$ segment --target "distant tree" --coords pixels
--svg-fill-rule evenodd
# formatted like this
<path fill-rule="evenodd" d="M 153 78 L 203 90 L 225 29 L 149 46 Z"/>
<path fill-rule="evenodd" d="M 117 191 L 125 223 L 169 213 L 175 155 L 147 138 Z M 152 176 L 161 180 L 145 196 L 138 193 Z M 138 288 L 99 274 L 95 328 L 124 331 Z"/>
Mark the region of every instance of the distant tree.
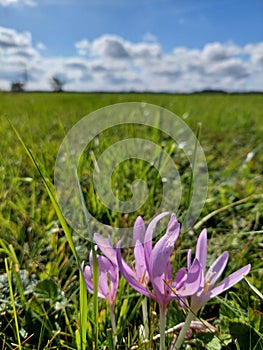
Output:
<path fill-rule="evenodd" d="M 25 87 L 28 81 L 28 76 L 27 67 L 25 66 L 23 71 L 18 75 L 21 75 L 21 78 L 11 83 L 11 88 L 10 88 L 12 92 L 21 92 L 25 91 Z"/>
<path fill-rule="evenodd" d="M 57 76 L 53 76 L 50 81 L 51 86 L 54 92 L 61 92 L 63 91 L 63 87 L 65 83 L 61 78 Z"/>
<path fill-rule="evenodd" d="M 11 83 L 11 91 L 14 92 L 23 92 L 24 90 L 25 83 L 23 82 L 18 81 Z"/>

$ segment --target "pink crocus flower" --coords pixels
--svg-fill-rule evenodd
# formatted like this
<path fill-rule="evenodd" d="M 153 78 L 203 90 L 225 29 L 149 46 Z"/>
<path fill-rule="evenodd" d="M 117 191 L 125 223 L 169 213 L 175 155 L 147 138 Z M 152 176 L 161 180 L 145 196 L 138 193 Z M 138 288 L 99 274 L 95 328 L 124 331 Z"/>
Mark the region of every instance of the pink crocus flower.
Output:
<path fill-rule="evenodd" d="M 226 266 L 230 254 L 226 251 L 221 254 L 214 262 L 206 272 L 207 256 L 207 232 L 205 228 L 200 235 L 197 242 L 195 259 L 198 259 L 201 265 L 201 281 L 199 289 L 190 298 L 190 310 L 179 335 L 173 348 L 177 350 L 181 347 L 188 329 L 190 326 L 192 320 L 194 320 L 196 314 L 204 304 L 214 297 L 229 289 L 230 288 L 241 280 L 249 273 L 251 266 L 250 264 L 247 265 L 234 272 L 217 284 L 216 283 L 222 274 Z M 188 267 L 191 267 L 191 248 L 188 252 Z"/>
<path fill-rule="evenodd" d="M 180 268 L 173 279 L 172 266 L 170 260 L 171 254 L 180 232 L 180 225 L 177 220 L 175 214 L 172 214 L 165 233 L 155 245 L 154 248 L 152 245 L 153 231 L 159 221 L 169 214 L 166 212 L 159 215 L 152 220 L 145 230 L 143 219 L 139 217 L 136 221 L 134 228 L 134 240 L 135 245 L 134 249 L 135 265 L 135 270 L 131 269 L 128 265 L 123 263 L 120 251 L 120 241 L 117 246 L 117 258 L 120 271 L 129 284 L 138 292 L 153 299 L 159 304 L 160 312 L 160 335 L 161 333 L 160 350 L 165 348 L 165 321 L 167 306 L 171 300 L 192 295 L 199 290 L 201 278 L 201 267 L 198 259 L 194 259 L 193 264 L 187 268 Z"/>
<path fill-rule="evenodd" d="M 208 301 L 214 297 L 229 289 L 237 283 L 242 280 L 244 276 L 248 274 L 251 268 L 250 264 L 247 265 L 234 272 L 217 284 L 216 283 L 224 271 L 228 261 L 229 255 L 227 251 L 223 252 L 214 262 L 206 272 L 207 254 L 207 232 L 205 228 L 199 236 L 196 248 L 196 253 L 195 258 L 199 259 L 202 269 L 202 278 L 199 290 L 195 294 L 191 296 L 191 301 L 190 305 L 192 310 L 196 312 Z M 191 250 L 189 250 L 188 255 L 188 266 L 191 266 Z"/>
<path fill-rule="evenodd" d="M 166 309 L 167 305 L 170 300 L 191 295 L 195 293 L 199 288 L 201 275 L 201 270 L 199 262 L 196 258 L 193 263 L 188 269 L 184 268 L 179 269 L 175 277 L 172 277 L 172 266 L 170 262 L 170 257 L 176 241 L 180 232 L 180 225 L 177 220 L 175 214 L 172 214 L 165 234 L 160 239 L 153 248 L 152 245 L 152 238 L 154 229 L 159 221 L 169 213 L 166 212 L 159 215 L 153 219 L 145 230 L 143 221 L 141 217 L 137 218 L 134 228 L 134 235 L 135 245 L 134 249 L 135 265 L 135 269 L 133 270 L 125 264 L 124 266 L 121 256 L 120 249 L 117 249 L 117 258 L 119 265 L 120 271 L 130 285 L 136 290 L 142 294 L 147 296 L 158 302 L 161 308 Z M 175 295 L 169 286 L 178 293 Z M 150 287 L 149 282 L 151 282 L 153 292 Z M 117 246 L 120 248 L 120 241 Z"/>
<path fill-rule="evenodd" d="M 104 256 L 97 254 L 98 265 L 99 269 L 98 284 L 98 297 L 105 299 L 108 301 L 110 309 L 110 315 L 113 333 L 114 335 L 114 344 L 117 345 L 116 321 L 115 319 L 114 310 L 119 279 L 119 270 L 117 262 L 116 251 L 113 247 L 110 238 L 106 239 L 101 235 L 95 232 L 94 237 L 94 241 L 96 242 L 97 246 L 104 255 Z M 89 265 L 82 264 L 82 269 L 84 278 L 86 285 L 88 291 L 93 294 L 94 290 L 93 283 L 93 271 L 92 250 L 89 257 Z"/>
<path fill-rule="evenodd" d="M 105 256 L 99 255 L 97 254 L 99 269 L 98 297 L 105 299 L 107 299 L 110 306 L 114 307 L 118 285 L 119 279 L 119 270 L 116 256 L 116 252 L 111 243 L 109 238 L 108 240 L 99 234 L 95 233 L 94 238 L 98 248 L 102 251 Z M 89 265 L 84 266 L 84 262 L 82 266 L 83 274 L 86 285 L 88 291 L 93 294 L 93 273 L 92 252 L 90 252 L 89 261 Z"/>

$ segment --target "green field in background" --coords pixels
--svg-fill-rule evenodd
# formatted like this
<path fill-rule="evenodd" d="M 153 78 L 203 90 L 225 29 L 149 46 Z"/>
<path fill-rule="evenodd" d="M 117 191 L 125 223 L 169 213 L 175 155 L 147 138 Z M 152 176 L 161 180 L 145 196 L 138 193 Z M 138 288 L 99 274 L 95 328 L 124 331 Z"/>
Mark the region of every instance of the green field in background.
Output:
<path fill-rule="evenodd" d="M 180 244 L 183 251 L 194 241 L 193 235 L 199 233 L 201 228 L 207 227 L 210 239 L 210 254 L 215 257 L 224 250 L 229 250 L 232 258 L 228 271 L 230 272 L 248 263 L 252 263 L 251 281 L 259 290 L 263 290 L 262 274 L 263 270 L 262 252 L 263 248 L 262 230 L 263 224 L 263 94 L 234 94 L 212 93 L 181 95 L 182 94 L 110 93 L 0 93 L 0 149 L 1 153 L 0 174 L 0 237 L 6 246 L 12 246 L 18 258 L 20 269 L 26 271 L 38 281 L 48 278 L 54 279 L 68 299 L 77 286 L 74 276 L 77 266 L 72 267 L 72 258 L 57 219 L 55 212 L 46 193 L 39 174 L 35 170 L 13 131 L 8 120 L 14 125 L 32 152 L 45 176 L 52 182 L 55 160 L 60 145 L 68 130 L 79 120 L 93 111 L 112 104 L 133 101 L 153 104 L 166 108 L 182 118 L 195 133 L 197 126 L 201 122 L 201 132 L 199 140 L 206 156 L 209 175 L 209 185 L 207 199 L 200 218 L 222 208 L 217 214 L 213 215 L 196 231 L 181 239 Z M 109 212 L 99 201 L 89 185 L 89 177 L 93 164 L 89 152 L 85 160 L 88 165 L 88 170 L 82 169 L 83 184 L 88 188 L 84 193 L 90 209 L 97 218 L 108 224 L 119 226 L 132 225 L 137 215 L 143 215 L 147 220 L 153 215 L 160 198 L 158 175 L 153 171 L 146 176 L 149 186 L 153 188 L 149 202 L 149 208 L 144 207 L 142 212 L 126 215 Z M 127 182 L 143 173 L 146 165 L 142 162 L 137 162 L 133 167 L 133 174 L 129 174 L 130 166 L 123 164 L 114 174 L 121 200 L 130 197 Z M 101 137 L 100 144 L 103 150 L 120 138 L 128 137 L 131 129 L 120 129 L 119 134 L 109 132 Z M 140 135 L 163 145 L 169 151 L 171 144 L 165 135 L 147 129 Z M 183 183 L 187 186 L 191 172 L 184 159 L 179 158 L 174 157 L 179 163 L 179 170 Z M 46 343 L 52 334 L 52 326 L 56 321 L 51 312 L 50 322 L 41 336 Z M 0 248 L 0 277 L 5 275 L 4 251 Z M 3 315 L 2 322 L 7 328 L 6 342 L 11 341 L 12 332 L 7 325 L 7 316 Z M 88 245 L 78 241 L 80 252 L 87 258 Z M 252 298 L 249 305 L 259 309 L 259 303 Z M 25 325 L 25 314 L 21 311 L 21 323 Z M 95 155 L 100 155 L 101 149 L 94 149 Z M 245 289 L 246 301 L 249 297 L 249 291 Z M 35 313 L 41 315 L 36 306 Z M 241 200 L 239 205 L 232 204 Z M 78 311 L 72 309 L 72 315 Z M 36 320 L 36 327 L 40 327 Z"/>

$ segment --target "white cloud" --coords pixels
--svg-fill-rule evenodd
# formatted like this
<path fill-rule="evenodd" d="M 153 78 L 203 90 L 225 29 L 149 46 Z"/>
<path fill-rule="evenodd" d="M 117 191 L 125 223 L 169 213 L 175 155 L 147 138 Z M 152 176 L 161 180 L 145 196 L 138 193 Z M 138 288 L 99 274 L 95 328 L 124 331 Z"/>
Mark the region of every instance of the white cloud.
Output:
<path fill-rule="evenodd" d="M 119 60 L 128 59 L 141 59 L 139 58 L 148 59 L 153 58 L 160 57 L 161 53 L 161 47 L 156 43 L 149 43 L 145 42 L 137 43 L 136 44 L 126 40 L 119 36 L 106 34 L 96 39 L 92 42 L 90 42 L 84 39 L 74 45 L 80 55 L 86 55 L 97 56 L 102 57 L 106 59 L 115 59 Z"/>
<path fill-rule="evenodd" d="M 99 56 L 112 59 L 126 59 L 130 57 L 129 53 L 126 47 L 125 42 L 122 38 L 114 35 L 104 35 L 92 42 L 92 51 Z"/>
<path fill-rule="evenodd" d="M 40 43 L 37 43 L 36 48 L 39 50 L 46 50 L 47 48 L 42 42 L 38 42 Z"/>
<path fill-rule="evenodd" d="M 216 64 L 217 65 L 212 65 L 206 69 L 206 73 L 209 75 L 213 76 L 224 77 L 232 78 L 236 80 L 238 80 L 246 77 L 250 75 L 250 69 L 248 65 L 240 60 L 241 59 L 229 58 L 231 59 L 221 61 Z"/>
<path fill-rule="evenodd" d="M 213 42 L 215 43 L 210 43 L 205 46 L 202 54 L 208 61 L 212 61 L 214 62 L 226 60 L 240 53 L 240 47 L 239 49 L 236 45 L 230 44 L 224 44 L 217 42 Z"/>
<path fill-rule="evenodd" d="M 246 45 L 243 51 L 251 56 L 251 61 L 254 63 L 259 63 L 263 64 L 263 42 L 259 43 L 253 44 L 251 44 Z"/>
<path fill-rule="evenodd" d="M 12 6 L 22 5 L 31 6 L 36 6 L 37 4 L 35 0 L 0 0 L 0 6 L 5 6 L 3 7 Z"/>
<path fill-rule="evenodd" d="M 76 43 L 75 42 L 75 46 L 79 55 L 83 55 L 84 56 L 88 54 L 90 50 L 90 43 L 85 39 L 84 39 L 80 41 Z"/>
<path fill-rule="evenodd" d="M 0 27 L 0 88 L 9 88 L 12 81 L 23 80 L 25 69 L 28 75 L 27 89 L 37 89 L 50 90 L 50 78 L 55 75 L 62 77 L 65 82 L 65 90 L 94 91 L 98 90 L 111 91 L 123 91 L 134 90 L 191 92 L 196 90 L 211 89 L 220 89 L 231 91 L 263 90 L 263 42 L 238 46 L 233 43 L 222 43 L 216 42 L 207 44 L 201 49 L 191 49 L 184 47 L 176 47 L 169 53 L 165 53 L 156 39 L 134 43 L 119 36 L 106 34 L 91 41 L 84 39 L 75 43 L 76 54 L 71 57 L 42 57 L 42 50 L 47 49 L 43 43 L 39 43 L 34 46 L 30 32 L 18 32 L 12 29 Z"/>
<path fill-rule="evenodd" d="M 31 45 L 31 35 L 29 32 L 25 32 L 19 33 L 15 30 L 3 27 L 0 27 L 0 47 L 5 48 L 26 47 L 30 47 Z"/>
<path fill-rule="evenodd" d="M 158 40 L 156 36 L 149 32 L 146 32 L 143 37 L 143 41 L 145 42 L 156 43 L 158 42 Z"/>

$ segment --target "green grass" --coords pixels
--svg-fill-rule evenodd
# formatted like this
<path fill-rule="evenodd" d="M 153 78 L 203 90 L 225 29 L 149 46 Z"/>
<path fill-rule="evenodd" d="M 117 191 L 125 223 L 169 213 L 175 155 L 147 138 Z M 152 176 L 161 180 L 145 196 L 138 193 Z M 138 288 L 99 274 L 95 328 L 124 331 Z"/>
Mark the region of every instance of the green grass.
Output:
<path fill-rule="evenodd" d="M 253 264 L 248 279 L 259 291 L 263 291 L 262 231 L 263 225 L 263 150 L 262 95 L 196 94 L 192 95 L 138 94 L 52 94 L 36 93 L 20 94 L 0 93 L 0 148 L 1 152 L 0 181 L 0 349 L 13 349 L 21 342 L 22 349 L 76 349 L 76 332 L 79 328 L 79 288 L 78 267 L 41 178 L 9 124 L 7 118 L 11 121 L 33 154 L 45 176 L 52 182 L 56 156 L 61 143 L 68 130 L 82 117 L 99 108 L 115 103 L 132 101 L 152 103 L 166 108 L 181 117 L 195 131 L 198 123 L 202 123 L 200 141 L 206 155 L 209 174 L 209 186 L 207 199 L 200 218 L 208 219 L 198 228 L 180 237 L 175 254 L 180 263 L 185 264 L 186 249 L 195 244 L 197 235 L 203 227 L 207 227 L 209 235 L 209 253 L 212 261 L 221 251 L 230 250 L 228 273 L 248 263 Z M 185 159 L 173 151 L 172 144 L 167 135 L 157 131 L 122 126 L 115 130 L 108 130 L 99 136 L 98 145 L 92 144 L 88 146 L 79 166 L 79 174 L 89 209 L 97 218 L 107 224 L 125 226 L 132 225 L 137 215 L 143 215 L 146 220 L 153 216 L 160 200 L 160 180 L 156 171 L 142 161 L 122 162 L 114 173 L 112 180 L 113 190 L 120 199 L 130 199 L 131 193 L 128 184 L 142 175 L 151 189 L 149 200 L 138 212 L 125 215 L 107 210 L 94 194 L 90 176 L 94 160 L 116 140 L 135 136 L 145 138 L 162 145 L 175 160 L 184 185 L 188 185 L 191 172 Z M 218 345 L 218 349 L 244 349 L 262 349 L 262 299 L 243 281 L 227 293 L 205 307 L 201 315 L 219 329 L 219 339 L 228 339 L 228 346 Z M 141 309 L 142 300 L 122 279 L 116 307 L 117 329 L 121 350 L 139 343 L 139 326 L 142 322 Z M 108 345 L 110 320 L 106 302 L 102 300 L 99 305 L 99 340 L 100 348 Z M 205 344 L 217 341 L 209 334 L 196 334 L 188 342 L 192 349 L 203 349 Z M 184 319 L 175 302 L 168 312 L 167 328 L 172 327 Z M 153 303 L 148 303 L 150 315 L 150 335 L 158 334 L 158 310 Z M 87 260 L 91 246 L 85 240 L 77 238 L 74 242 L 79 256 Z M 88 294 L 88 347 L 92 347 L 93 300 Z M 186 187 L 178 216 L 185 209 L 187 194 Z M 173 335 L 168 335 L 167 343 L 171 342 Z M 151 347 L 157 348 L 158 340 Z"/>

